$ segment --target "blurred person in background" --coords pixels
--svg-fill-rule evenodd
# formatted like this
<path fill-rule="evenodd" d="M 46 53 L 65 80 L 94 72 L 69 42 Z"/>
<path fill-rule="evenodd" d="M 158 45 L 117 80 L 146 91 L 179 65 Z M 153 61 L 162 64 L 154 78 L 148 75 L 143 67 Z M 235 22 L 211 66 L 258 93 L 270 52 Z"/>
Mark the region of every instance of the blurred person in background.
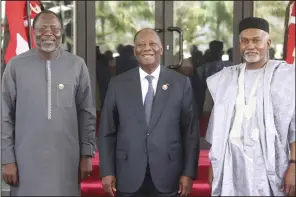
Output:
<path fill-rule="evenodd" d="M 133 68 L 139 67 L 138 66 L 138 61 L 135 55 L 134 54 L 134 47 L 131 45 L 127 45 L 123 47 L 121 51 L 121 55 L 118 58 L 116 62 L 116 75 L 122 74 L 123 73 Z"/>

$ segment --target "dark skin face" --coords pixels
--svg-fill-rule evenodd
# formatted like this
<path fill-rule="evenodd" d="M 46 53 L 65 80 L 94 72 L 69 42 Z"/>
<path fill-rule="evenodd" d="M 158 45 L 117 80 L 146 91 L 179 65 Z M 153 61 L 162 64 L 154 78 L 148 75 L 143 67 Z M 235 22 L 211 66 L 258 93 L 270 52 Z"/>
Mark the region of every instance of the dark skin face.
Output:
<path fill-rule="evenodd" d="M 240 37 L 240 52 L 244 59 L 245 60 L 247 69 L 257 69 L 263 67 L 264 65 L 268 60 L 268 51 L 270 47 L 271 43 L 271 41 L 269 38 L 267 33 L 262 30 L 258 29 L 254 29 L 250 28 L 245 30 L 241 32 Z"/>
<path fill-rule="evenodd" d="M 34 29 L 34 31 L 35 39 L 40 58 L 43 59 L 53 59 L 57 56 L 58 50 L 56 50 L 60 47 L 61 43 L 62 34 L 61 25 L 58 18 L 54 15 L 50 13 L 43 13 L 36 22 Z"/>
<path fill-rule="evenodd" d="M 143 29 L 137 36 L 135 41 L 135 45 L 134 52 L 139 62 L 140 67 L 146 72 L 150 74 L 159 66 L 161 61 L 161 57 L 163 53 L 163 48 L 160 39 L 155 31 L 151 29 Z"/>

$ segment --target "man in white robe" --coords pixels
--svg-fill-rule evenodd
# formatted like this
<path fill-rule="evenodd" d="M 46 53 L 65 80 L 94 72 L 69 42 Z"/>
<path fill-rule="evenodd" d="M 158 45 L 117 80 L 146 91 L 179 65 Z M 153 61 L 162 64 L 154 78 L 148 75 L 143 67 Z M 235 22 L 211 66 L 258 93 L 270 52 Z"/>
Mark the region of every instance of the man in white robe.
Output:
<path fill-rule="evenodd" d="M 290 65 L 283 61 L 269 60 L 268 53 L 271 43 L 269 36 L 269 25 L 267 21 L 261 18 L 250 17 L 242 20 L 239 25 L 240 39 L 240 51 L 246 63 L 225 68 L 207 79 L 207 85 L 214 102 L 206 138 L 211 145 L 209 157 L 211 162 L 211 167 L 209 173 L 209 180 L 212 190 L 212 196 L 274 196 L 295 195 L 295 72 L 295 65 Z"/>

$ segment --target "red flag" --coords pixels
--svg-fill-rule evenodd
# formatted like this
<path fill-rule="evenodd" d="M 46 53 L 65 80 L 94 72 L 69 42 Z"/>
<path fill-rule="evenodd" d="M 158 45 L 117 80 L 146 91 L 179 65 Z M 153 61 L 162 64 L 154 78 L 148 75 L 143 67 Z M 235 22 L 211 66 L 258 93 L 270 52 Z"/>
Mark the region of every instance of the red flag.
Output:
<path fill-rule="evenodd" d="M 290 13 L 288 31 L 287 41 L 286 54 L 286 62 L 290 64 L 295 64 L 295 19 L 296 13 L 295 6 L 295 2 L 291 4 L 290 9 Z"/>
<path fill-rule="evenodd" d="M 7 64 L 9 60 L 13 57 L 29 50 L 29 46 L 28 25 L 27 14 L 26 1 L 10 1 L 10 0 L 5 2 L 5 9 L 9 30 L 10 34 L 10 38 L 4 59 L 5 59 L 5 63 Z M 30 9 L 31 25 L 34 18 L 41 10 L 40 7 L 40 2 L 38 1 L 30 1 Z M 32 40 L 32 48 L 36 47 L 34 40 Z M 31 31 L 32 33 L 32 39 L 33 37 L 33 31 Z"/>

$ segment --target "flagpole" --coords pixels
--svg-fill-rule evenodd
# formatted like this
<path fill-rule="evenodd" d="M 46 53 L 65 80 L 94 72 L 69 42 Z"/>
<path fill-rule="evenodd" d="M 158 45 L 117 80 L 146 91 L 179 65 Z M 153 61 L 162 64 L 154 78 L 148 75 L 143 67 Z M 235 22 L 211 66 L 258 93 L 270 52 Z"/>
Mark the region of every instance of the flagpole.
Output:
<path fill-rule="evenodd" d="M 31 14 L 30 9 L 30 1 L 28 0 L 26 0 L 26 8 L 27 12 L 28 30 L 29 38 L 28 42 L 30 50 L 32 47 L 32 34 L 31 23 L 31 19 L 30 12 Z"/>
<path fill-rule="evenodd" d="M 0 45 L 1 49 L 0 50 L 0 81 L 3 81 L 1 80 L 2 72 L 2 46 L 3 48 L 2 43 L 2 0 L 0 0 L 0 8 L 1 12 L 0 17 L 0 29 L 1 27 L 0 32 Z M 2 179 L 2 172 L 1 174 L 1 181 Z M 0 89 L 1 91 L 1 86 Z"/>

